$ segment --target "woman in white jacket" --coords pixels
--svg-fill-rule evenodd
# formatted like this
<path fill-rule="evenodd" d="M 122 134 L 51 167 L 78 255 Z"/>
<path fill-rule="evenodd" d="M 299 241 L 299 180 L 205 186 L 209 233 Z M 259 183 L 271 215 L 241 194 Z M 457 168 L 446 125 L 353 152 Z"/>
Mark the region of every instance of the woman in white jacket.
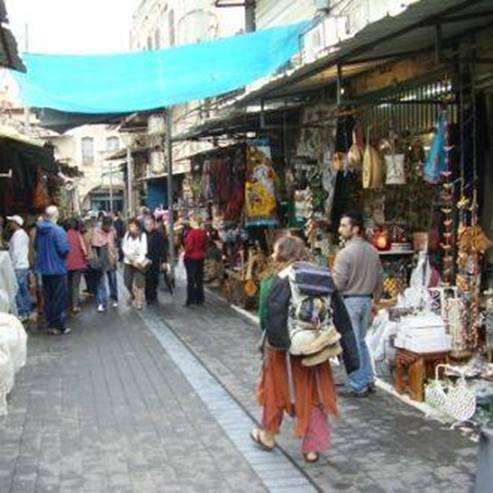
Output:
<path fill-rule="evenodd" d="M 130 294 L 130 301 L 136 309 L 140 310 L 143 308 L 145 299 L 145 274 L 143 270 L 147 262 L 147 239 L 146 234 L 142 231 L 141 226 L 139 221 L 135 219 L 130 221 L 128 225 L 128 231 L 123 238 L 122 247 L 124 258 L 124 282 L 126 287 Z"/>

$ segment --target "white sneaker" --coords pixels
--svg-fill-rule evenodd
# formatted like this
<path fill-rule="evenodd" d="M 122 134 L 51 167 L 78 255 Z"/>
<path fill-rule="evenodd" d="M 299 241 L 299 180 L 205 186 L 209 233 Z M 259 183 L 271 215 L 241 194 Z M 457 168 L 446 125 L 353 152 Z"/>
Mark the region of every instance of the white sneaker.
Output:
<path fill-rule="evenodd" d="M 114 308 L 118 308 L 118 306 L 119 306 L 117 301 L 115 301 L 112 303 L 112 307 Z"/>
<path fill-rule="evenodd" d="M 100 304 L 101 305 L 98 305 L 97 311 L 100 312 L 104 312 L 105 310 L 105 309 L 104 305 Z"/>

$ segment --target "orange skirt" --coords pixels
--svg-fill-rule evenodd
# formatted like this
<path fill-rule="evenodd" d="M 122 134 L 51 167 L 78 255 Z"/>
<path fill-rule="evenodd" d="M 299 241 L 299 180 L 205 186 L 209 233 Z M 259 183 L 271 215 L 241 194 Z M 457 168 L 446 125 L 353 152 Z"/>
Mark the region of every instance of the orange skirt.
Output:
<path fill-rule="evenodd" d="M 302 365 L 300 357 L 289 356 L 291 364 L 291 385 L 289 375 L 286 352 L 266 347 L 264 351 L 264 359 L 259 384 L 257 390 L 257 398 L 259 403 L 264 409 L 264 424 L 267 431 L 278 433 L 284 412 L 296 418 L 295 433 L 297 437 L 304 437 L 308 430 L 311 414 L 314 407 L 319 406 L 328 414 L 339 415 L 336 400 L 336 392 L 330 362 L 323 363 L 314 367 L 306 367 Z"/>

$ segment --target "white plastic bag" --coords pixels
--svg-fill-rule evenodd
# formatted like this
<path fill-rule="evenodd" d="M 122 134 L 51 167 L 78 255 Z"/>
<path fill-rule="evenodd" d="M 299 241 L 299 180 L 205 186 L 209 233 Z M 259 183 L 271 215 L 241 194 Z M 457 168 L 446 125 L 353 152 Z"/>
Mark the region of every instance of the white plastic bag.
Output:
<path fill-rule="evenodd" d="M 391 343 L 392 336 L 397 335 L 397 323 L 389 320 L 389 315 L 387 310 L 380 310 L 374 319 L 372 325 L 367 333 L 366 340 L 371 356 L 374 369 L 377 374 L 382 376 L 388 373 L 390 361 L 395 357 L 395 350 Z"/>
<path fill-rule="evenodd" d="M 14 373 L 13 362 L 7 347 L 0 345 L 0 416 L 7 415 L 7 396 L 13 388 L 14 384 Z"/>
<path fill-rule="evenodd" d="M 26 364 L 27 348 L 27 334 L 21 322 L 15 316 L 4 313 L 0 313 L 0 345 L 6 344 L 13 362 L 14 371 L 16 372 Z"/>

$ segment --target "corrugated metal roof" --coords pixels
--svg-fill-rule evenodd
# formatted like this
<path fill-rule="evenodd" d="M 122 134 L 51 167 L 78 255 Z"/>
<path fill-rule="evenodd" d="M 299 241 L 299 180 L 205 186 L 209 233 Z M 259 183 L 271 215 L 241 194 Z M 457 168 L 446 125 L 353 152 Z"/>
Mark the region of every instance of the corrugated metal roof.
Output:
<path fill-rule="evenodd" d="M 0 0 L 0 67 L 9 68 L 25 72 L 26 70 L 24 65 L 19 56 L 15 38 L 9 29 L 4 24 L 9 22 L 4 0 Z"/>
<path fill-rule="evenodd" d="M 240 105 L 265 97 L 277 97 L 326 85 L 335 78 L 335 65 L 349 63 L 354 64 L 361 63 L 373 58 L 383 61 L 393 58 L 399 53 L 411 50 L 417 51 L 433 48 L 436 37 L 435 25 L 441 20 L 441 38 L 444 45 L 457 37 L 480 30 L 493 25 L 493 2 L 489 0 L 422 0 L 411 5 L 403 12 L 396 16 L 387 16 L 359 31 L 355 36 L 329 48 L 328 53 L 314 62 L 281 74 L 261 87 L 244 95 L 237 100 Z"/>

